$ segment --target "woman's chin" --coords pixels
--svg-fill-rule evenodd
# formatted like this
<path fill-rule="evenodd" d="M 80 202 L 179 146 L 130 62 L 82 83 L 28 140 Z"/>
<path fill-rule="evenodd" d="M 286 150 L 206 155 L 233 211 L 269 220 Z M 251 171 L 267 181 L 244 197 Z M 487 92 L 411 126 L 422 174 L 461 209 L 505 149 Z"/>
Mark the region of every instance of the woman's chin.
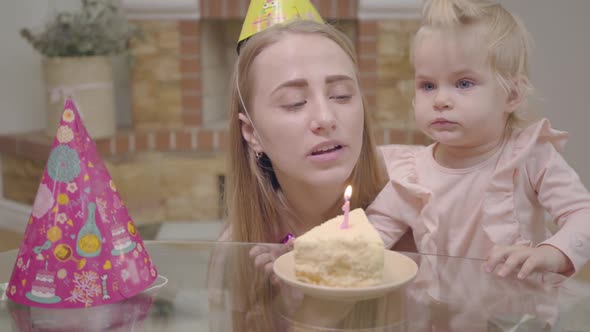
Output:
<path fill-rule="evenodd" d="M 318 171 L 310 178 L 312 184 L 318 186 L 327 186 L 342 185 L 347 182 L 349 178 L 353 168 L 348 169 L 340 168 L 338 169 L 334 169 Z"/>

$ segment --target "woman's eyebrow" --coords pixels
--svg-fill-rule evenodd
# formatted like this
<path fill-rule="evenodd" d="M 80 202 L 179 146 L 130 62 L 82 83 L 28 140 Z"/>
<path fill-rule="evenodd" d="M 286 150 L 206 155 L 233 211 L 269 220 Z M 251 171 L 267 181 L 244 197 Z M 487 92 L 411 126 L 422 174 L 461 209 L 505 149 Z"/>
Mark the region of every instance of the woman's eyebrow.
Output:
<path fill-rule="evenodd" d="M 282 83 L 275 88 L 271 94 L 271 95 L 278 91 L 279 90 L 286 87 L 299 87 L 299 88 L 308 86 L 308 84 L 307 80 L 303 79 L 294 79 Z"/>
<path fill-rule="evenodd" d="M 352 77 L 345 75 L 332 75 L 327 77 L 326 77 L 325 81 L 327 84 L 336 82 L 346 80 L 354 81 Z"/>
<path fill-rule="evenodd" d="M 292 87 L 301 88 L 306 87 L 309 85 L 306 79 L 297 78 L 299 79 L 293 79 L 282 83 L 275 88 L 271 94 L 271 95 L 275 93 L 279 90 L 286 87 Z M 340 81 L 354 81 L 354 79 L 347 75 L 331 75 L 326 77 L 325 81 L 327 85 L 328 84 Z"/>

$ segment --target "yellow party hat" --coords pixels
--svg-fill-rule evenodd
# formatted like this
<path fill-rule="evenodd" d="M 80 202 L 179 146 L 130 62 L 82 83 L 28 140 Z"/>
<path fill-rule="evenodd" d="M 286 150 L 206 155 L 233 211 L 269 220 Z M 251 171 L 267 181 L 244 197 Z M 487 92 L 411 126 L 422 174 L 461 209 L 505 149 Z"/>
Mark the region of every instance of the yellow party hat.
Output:
<path fill-rule="evenodd" d="M 325 23 L 309 0 L 252 0 L 249 7 L 241 32 L 238 42 L 238 51 L 240 43 L 257 33 L 266 29 L 275 24 L 282 23 L 295 19 L 303 19 L 312 20 L 321 23 Z"/>

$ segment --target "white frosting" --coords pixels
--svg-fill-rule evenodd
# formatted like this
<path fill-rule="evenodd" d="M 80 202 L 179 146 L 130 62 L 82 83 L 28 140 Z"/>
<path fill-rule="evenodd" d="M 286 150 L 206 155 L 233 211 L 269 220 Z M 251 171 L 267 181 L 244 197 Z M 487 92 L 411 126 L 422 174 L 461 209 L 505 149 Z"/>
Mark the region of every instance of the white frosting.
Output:
<path fill-rule="evenodd" d="M 339 216 L 327 221 L 320 225 L 315 227 L 295 240 L 294 245 L 295 269 L 296 277 L 300 280 L 308 283 L 336 287 L 361 287 L 374 285 L 382 283 L 384 264 L 384 244 L 378 233 L 370 223 L 362 209 L 355 209 L 349 213 L 349 228 L 344 229 L 340 228 L 344 216 Z"/>
<path fill-rule="evenodd" d="M 39 292 L 33 289 L 31 292 L 34 296 L 42 298 L 51 298 L 55 296 L 54 292 L 42 293 L 44 292 Z"/>
<path fill-rule="evenodd" d="M 123 240 L 116 241 L 114 248 L 117 250 L 122 250 L 126 248 L 131 245 L 131 241 L 129 237 L 128 237 Z"/>
<path fill-rule="evenodd" d="M 119 235 L 125 233 L 125 229 L 122 227 L 116 227 L 118 228 L 114 228 L 111 232 L 113 236 Z"/>
<path fill-rule="evenodd" d="M 31 291 L 32 294 L 37 297 L 46 298 L 50 298 L 55 296 L 55 291 L 54 289 L 46 291 L 47 292 L 40 291 L 40 290 L 33 287 Z"/>
<path fill-rule="evenodd" d="M 53 283 L 54 281 L 54 276 L 47 275 L 43 275 L 37 274 L 35 279 L 38 281 L 42 282 Z"/>

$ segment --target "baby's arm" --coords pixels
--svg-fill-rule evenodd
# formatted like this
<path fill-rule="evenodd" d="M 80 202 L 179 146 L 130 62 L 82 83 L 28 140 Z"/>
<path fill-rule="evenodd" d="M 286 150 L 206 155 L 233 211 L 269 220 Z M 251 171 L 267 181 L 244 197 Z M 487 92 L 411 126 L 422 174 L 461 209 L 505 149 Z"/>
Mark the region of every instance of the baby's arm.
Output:
<path fill-rule="evenodd" d="M 553 217 L 559 228 L 556 233 L 538 246 L 539 247 L 548 245 L 558 249 L 571 261 L 574 271 L 559 271 L 560 273 L 578 271 L 590 258 L 590 194 L 582 183 L 579 177 L 558 152 L 554 150 L 554 154 L 537 180 L 535 187 L 539 201 Z"/>
<path fill-rule="evenodd" d="M 497 273 L 500 276 L 505 277 L 520 266 L 521 266 L 517 276 L 520 280 L 529 276 L 534 270 L 546 271 L 565 274 L 569 272 L 573 272 L 573 265 L 570 259 L 559 249 L 550 245 L 543 244 L 537 247 L 517 246 L 498 246 L 494 248 L 485 266 L 487 272 L 493 271 L 499 264 L 503 262 Z"/>
<path fill-rule="evenodd" d="M 404 206 L 402 197 L 398 194 L 391 182 L 388 182 L 372 203 L 367 207 L 366 212 L 368 218 L 372 224 L 379 233 L 384 243 L 385 248 L 389 249 L 402 237 L 409 227 L 405 220 L 410 220 L 404 218 L 401 213 L 411 211 L 408 207 Z"/>
<path fill-rule="evenodd" d="M 534 157 L 527 160 L 526 170 L 539 202 L 553 217 L 559 227 L 558 231 L 551 237 L 534 248 L 526 247 L 498 247 L 493 250 L 486 265 L 487 269 L 492 270 L 505 259 L 504 266 L 498 270 L 498 274 L 506 275 L 522 264 L 518 277 L 525 278 L 528 274 L 535 270 L 555 272 L 565 274 L 571 274 L 580 269 L 590 258 L 590 195 L 580 180 L 577 174 L 554 148 L 548 144 L 538 150 Z"/>

